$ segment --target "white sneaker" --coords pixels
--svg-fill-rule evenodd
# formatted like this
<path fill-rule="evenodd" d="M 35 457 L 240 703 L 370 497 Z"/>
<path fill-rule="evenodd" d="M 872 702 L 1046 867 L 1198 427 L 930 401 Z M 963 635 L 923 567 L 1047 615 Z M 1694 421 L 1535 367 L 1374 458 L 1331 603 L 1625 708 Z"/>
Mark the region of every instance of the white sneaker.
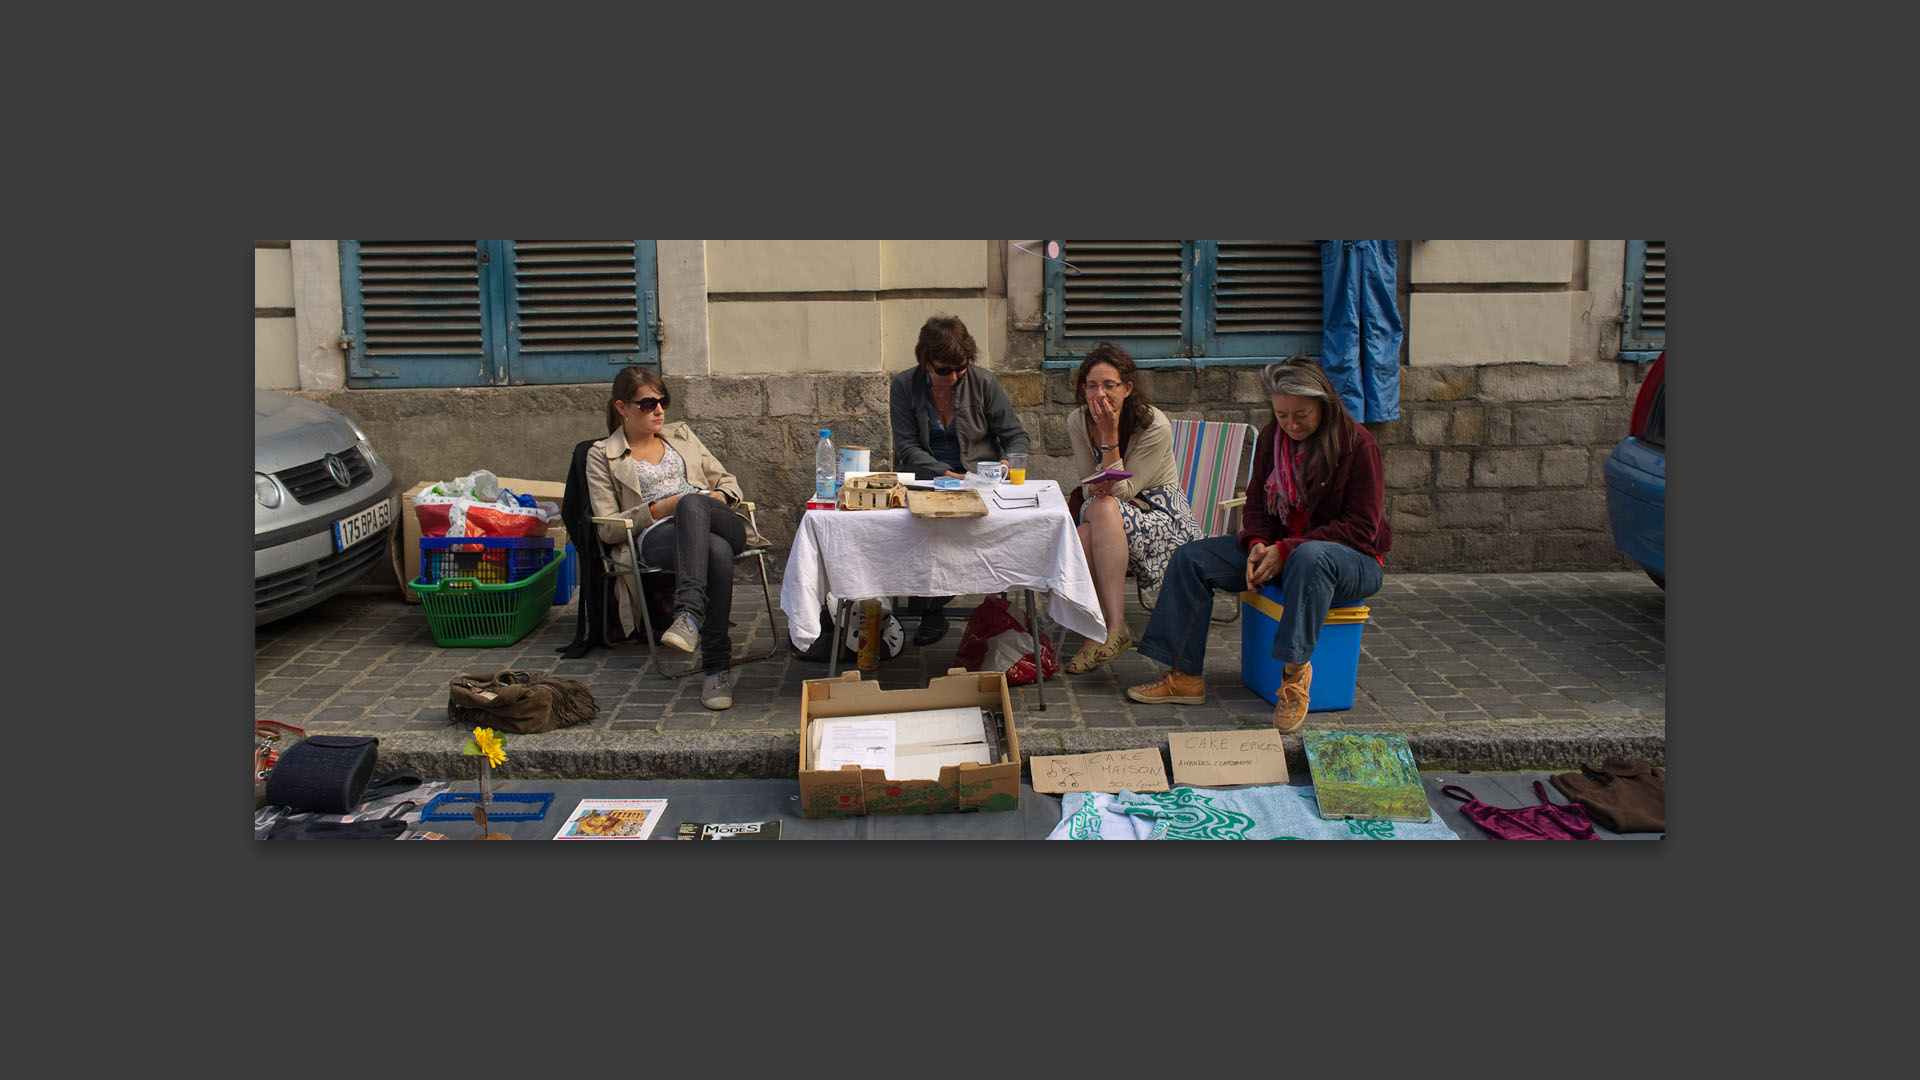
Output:
<path fill-rule="evenodd" d="M 732 702 L 731 691 L 734 681 L 734 669 L 728 670 L 707 675 L 704 682 L 700 702 L 706 707 L 713 710 L 724 710 L 730 708 Z"/>
<path fill-rule="evenodd" d="M 663 642 L 684 652 L 693 653 L 699 648 L 700 626 L 688 615 L 682 614 L 677 616 L 669 628 L 662 636 Z"/>

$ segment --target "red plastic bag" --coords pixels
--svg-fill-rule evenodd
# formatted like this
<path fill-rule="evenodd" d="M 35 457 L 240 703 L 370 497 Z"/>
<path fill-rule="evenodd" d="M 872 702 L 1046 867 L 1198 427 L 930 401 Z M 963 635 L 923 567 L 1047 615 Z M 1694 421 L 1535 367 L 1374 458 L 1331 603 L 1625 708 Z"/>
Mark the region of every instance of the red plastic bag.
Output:
<path fill-rule="evenodd" d="M 999 596 L 989 596 L 976 608 L 966 624 L 956 655 L 956 661 L 969 671 L 1004 670 L 1009 685 L 1016 686 L 1035 683 L 1032 635 L 1023 620 L 1016 616 L 1009 601 Z M 1053 678 L 1059 673 L 1058 652 L 1050 637 L 1041 631 L 1041 665 L 1045 678 Z"/>
<path fill-rule="evenodd" d="M 466 536 L 475 536 L 535 538 L 544 537 L 548 534 L 548 525 L 544 512 L 536 509 L 500 504 L 486 504 L 474 503 L 465 509 Z"/>

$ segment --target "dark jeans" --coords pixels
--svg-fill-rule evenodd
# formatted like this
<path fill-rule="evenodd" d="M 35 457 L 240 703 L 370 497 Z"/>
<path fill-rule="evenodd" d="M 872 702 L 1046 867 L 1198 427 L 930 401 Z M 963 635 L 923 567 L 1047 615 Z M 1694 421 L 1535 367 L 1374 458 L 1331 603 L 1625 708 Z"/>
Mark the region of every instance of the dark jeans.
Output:
<path fill-rule="evenodd" d="M 1202 673 L 1215 589 L 1237 593 L 1246 589 L 1246 556 L 1233 536 L 1218 536 L 1187 543 L 1176 550 L 1170 560 L 1151 616 L 1137 649 L 1142 654 L 1190 675 Z M 1279 580 L 1284 609 L 1275 634 L 1272 656 L 1283 663 L 1302 663 L 1310 658 L 1330 608 L 1356 605 L 1379 590 L 1384 580 L 1380 562 L 1338 543 L 1310 541 L 1301 544 L 1285 562 Z"/>
<path fill-rule="evenodd" d="M 676 569 L 675 612 L 690 615 L 701 627 L 702 670 L 708 674 L 727 670 L 731 664 L 730 621 L 733 559 L 746 548 L 744 521 L 720 500 L 705 495 L 689 494 L 680 498 L 673 516 L 650 530 L 641 541 L 641 556 L 647 564 Z"/>

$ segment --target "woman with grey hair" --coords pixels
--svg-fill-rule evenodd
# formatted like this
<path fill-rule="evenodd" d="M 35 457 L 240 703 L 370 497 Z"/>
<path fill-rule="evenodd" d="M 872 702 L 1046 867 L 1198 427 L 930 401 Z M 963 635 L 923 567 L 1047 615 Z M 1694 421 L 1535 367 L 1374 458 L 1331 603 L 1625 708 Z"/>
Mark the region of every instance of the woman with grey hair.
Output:
<path fill-rule="evenodd" d="M 1263 369 L 1263 389 L 1269 394 L 1274 420 L 1260 429 L 1239 535 L 1202 539 L 1178 548 L 1169 562 L 1155 609 L 1137 646 L 1140 653 L 1170 666 L 1161 679 L 1126 691 L 1134 702 L 1200 704 L 1206 699 L 1202 669 L 1215 590 L 1240 591 L 1278 582 L 1284 602 L 1271 653 L 1284 667 L 1273 722 L 1281 733 L 1297 732 L 1305 721 L 1312 669 L 1309 661 L 1330 608 L 1356 605 L 1379 590 L 1392 532 L 1385 518 L 1382 458 L 1374 437 L 1350 417 L 1324 371 L 1306 356 L 1296 356 Z"/>

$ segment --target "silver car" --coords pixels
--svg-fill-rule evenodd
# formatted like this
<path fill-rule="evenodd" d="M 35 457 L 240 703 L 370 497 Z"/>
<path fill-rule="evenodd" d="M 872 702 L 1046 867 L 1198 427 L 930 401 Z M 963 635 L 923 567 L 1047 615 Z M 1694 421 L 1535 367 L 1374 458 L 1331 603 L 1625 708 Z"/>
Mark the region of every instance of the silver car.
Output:
<path fill-rule="evenodd" d="M 396 482 L 356 424 L 332 408 L 289 395 L 255 387 L 255 621 L 258 626 L 309 607 L 360 581 L 387 553 L 397 508 Z"/>

